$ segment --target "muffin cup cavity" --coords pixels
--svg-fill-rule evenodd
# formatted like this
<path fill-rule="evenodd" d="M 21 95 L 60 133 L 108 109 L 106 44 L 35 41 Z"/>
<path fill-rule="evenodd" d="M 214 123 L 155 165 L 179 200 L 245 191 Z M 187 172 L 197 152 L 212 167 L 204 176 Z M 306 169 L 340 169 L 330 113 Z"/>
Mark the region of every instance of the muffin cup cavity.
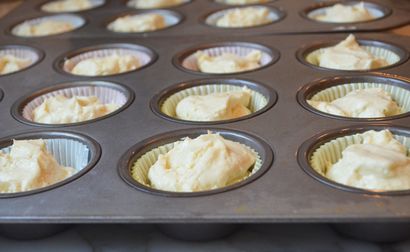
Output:
<path fill-rule="evenodd" d="M 183 0 L 181 3 L 174 5 L 164 7 L 160 7 L 156 8 L 158 7 L 148 8 L 140 8 L 132 6 L 130 2 L 133 0 L 126 0 L 125 3 L 125 4 L 127 7 L 141 10 L 158 9 L 162 8 L 165 9 L 180 7 L 180 6 L 188 4 L 192 2 L 192 0 Z"/>
<path fill-rule="evenodd" d="M 133 44 L 105 44 L 96 46 L 83 48 L 72 52 L 60 58 L 56 63 L 56 67 L 63 72 L 72 75 L 77 76 L 81 76 L 95 78 L 110 76 L 112 76 L 129 73 L 140 70 L 150 65 L 156 60 L 157 56 L 152 50 L 144 46 Z M 136 69 L 120 73 L 108 75 L 100 76 L 94 76 L 76 75 L 71 72 L 74 67 L 79 63 L 84 60 L 95 58 L 99 58 L 106 57 L 111 55 L 128 56 L 133 56 L 137 58 L 140 62 L 140 66 Z"/>
<path fill-rule="evenodd" d="M 362 133 L 363 133 L 369 130 L 374 130 L 378 131 L 386 129 L 390 131 L 398 141 L 410 149 L 410 129 L 402 127 L 394 126 L 387 124 L 371 124 L 373 125 L 360 126 L 358 125 L 345 128 L 341 128 L 324 132 L 311 138 L 302 144 L 298 151 L 297 156 L 299 164 L 306 173 L 317 180 L 325 184 L 335 188 L 355 193 L 385 195 L 398 195 L 409 194 L 410 190 L 384 191 L 376 191 L 348 186 L 329 179 L 325 176 L 326 166 L 330 164 L 335 164 L 342 156 L 342 151 L 352 144 L 358 144 L 363 142 Z"/>
<path fill-rule="evenodd" d="M 261 3 L 255 3 L 239 4 L 227 3 L 226 0 L 215 0 L 213 1 L 219 4 L 229 5 L 232 6 L 236 5 L 237 6 L 245 6 L 257 4 L 260 5 L 271 3 L 277 0 L 271 0 Z"/>
<path fill-rule="evenodd" d="M 107 118 L 120 112 L 130 105 L 134 99 L 134 95 L 130 89 L 122 85 L 111 82 L 99 81 L 87 81 L 82 82 L 72 82 L 59 84 L 43 89 L 21 98 L 12 106 L 12 115 L 18 120 L 25 123 L 38 126 L 47 127 L 60 127 L 78 125 L 93 122 Z M 61 95 L 69 98 L 75 96 L 96 96 L 100 100 L 102 104 L 108 104 L 112 103 L 118 105 L 118 109 L 104 116 L 93 119 L 80 122 L 64 124 L 50 124 L 38 123 L 33 121 L 33 111 L 39 106 L 48 98 L 54 97 L 58 95 Z"/>
<path fill-rule="evenodd" d="M 6 56 L 7 55 L 11 55 L 18 58 L 30 61 L 28 65 L 21 69 L 17 71 L 5 74 L 0 74 L 0 77 L 3 76 L 20 72 L 33 66 L 39 62 L 41 61 L 44 56 L 44 52 L 43 54 L 40 50 L 27 46 L 21 45 L 7 45 L 5 46 L 0 46 L 0 57 Z"/>
<path fill-rule="evenodd" d="M 338 76 L 321 79 L 310 83 L 304 86 L 298 91 L 297 98 L 298 102 L 306 109 L 314 113 L 331 118 L 355 121 L 376 121 L 397 119 L 408 116 L 410 113 L 410 81 L 405 78 L 400 78 L 391 76 L 365 75 L 359 76 Z M 320 111 L 308 104 L 307 100 L 330 102 L 336 99 L 343 97 L 352 91 L 366 89 L 370 88 L 381 88 L 392 96 L 392 98 L 404 111 L 400 114 L 391 116 L 372 118 L 346 117 L 331 114 Z"/>
<path fill-rule="evenodd" d="M 330 8 L 336 4 L 340 4 L 349 5 L 349 6 L 358 4 L 363 1 L 332 1 L 328 2 L 322 2 L 314 5 L 307 8 L 301 12 L 302 17 L 303 17 L 316 22 L 333 24 L 337 25 L 350 24 L 354 24 L 370 22 L 384 18 L 391 14 L 391 9 L 381 5 L 369 2 L 364 2 L 364 6 L 374 18 L 370 20 L 365 21 L 351 22 L 338 22 L 324 21 L 316 20 L 315 17 L 319 15 L 325 14 L 326 8 Z"/>
<path fill-rule="evenodd" d="M 316 68 L 322 70 L 331 70 L 349 72 L 362 72 L 378 70 L 390 68 L 397 66 L 405 62 L 409 58 L 409 53 L 404 49 L 398 46 L 393 44 L 380 41 L 366 40 L 358 40 L 358 43 L 369 52 L 376 57 L 384 59 L 390 64 L 384 67 L 365 70 L 348 70 L 328 68 L 319 66 L 319 63 L 317 58 L 324 50 L 326 48 L 334 46 L 341 41 L 334 42 L 330 42 L 320 43 L 303 48 L 299 50 L 296 54 L 298 60 L 302 63 L 308 66 Z"/>
<path fill-rule="evenodd" d="M 264 112 L 271 108 L 277 102 L 277 93 L 270 88 L 261 84 L 252 81 L 235 79 L 203 79 L 199 80 L 194 80 L 189 82 L 177 84 L 166 89 L 155 95 L 151 101 L 151 108 L 155 114 L 168 120 L 188 124 L 199 124 L 206 125 L 222 123 L 228 123 L 251 118 Z M 191 95 L 205 95 L 215 93 L 234 91 L 240 91 L 244 86 L 252 91 L 249 109 L 251 110 L 251 114 L 233 119 L 214 121 L 190 121 L 177 118 L 175 110 L 178 103 L 183 99 Z"/>
<path fill-rule="evenodd" d="M 226 8 L 218 10 L 209 14 L 202 18 L 202 22 L 207 25 L 211 27 L 222 29 L 249 29 L 261 27 L 273 24 L 274 23 L 279 21 L 285 17 L 284 13 L 274 7 L 261 5 L 241 5 L 241 6 Z M 255 26 L 235 27 L 225 27 L 217 26 L 217 24 L 218 20 L 224 16 L 228 11 L 238 8 L 248 8 L 246 7 L 265 8 L 269 9 L 269 18 L 270 22 L 262 24 L 254 25 Z"/>
<path fill-rule="evenodd" d="M 157 195 L 176 197 L 189 197 L 209 195 L 224 192 L 238 188 L 255 180 L 265 173 L 269 168 L 273 160 L 273 154 L 268 144 L 258 137 L 251 135 L 247 133 L 238 131 L 213 128 L 199 129 L 189 129 L 173 131 L 149 138 L 130 148 L 122 157 L 119 164 L 119 171 L 120 175 L 128 184 L 137 189 L 146 192 Z M 235 183 L 221 188 L 197 192 L 172 192 L 155 189 L 151 187 L 148 178 L 148 173 L 149 169 L 156 161 L 160 154 L 164 154 L 173 148 L 175 143 L 186 137 L 195 138 L 203 134 L 207 134 L 209 131 L 219 134 L 225 138 L 232 141 L 238 142 L 253 152 L 257 155 L 256 163 L 251 167 L 250 174 L 241 180 Z"/>
<path fill-rule="evenodd" d="M 222 43 L 206 44 L 187 49 L 176 55 L 173 59 L 173 63 L 179 68 L 185 71 L 193 73 L 208 75 L 210 74 L 215 75 L 223 75 L 245 73 L 259 70 L 269 66 L 274 63 L 278 60 L 280 56 L 279 52 L 275 50 L 259 44 L 243 42 L 224 42 Z M 254 50 L 261 51 L 262 55 L 260 62 L 260 67 L 254 69 L 237 72 L 229 73 L 208 73 L 200 71 L 197 62 L 197 58 L 195 55 L 196 52 L 201 51 L 209 55 L 214 57 L 219 56 L 225 53 L 235 54 L 241 57 L 244 57 Z"/>
<path fill-rule="evenodd" d="M 56 15 L 52 15 L 35 18 L 23 21 L 14 26 L 11 30 L 11 32 L 14 36 L 31 38 L 35 38 L 53 36 L 59 35 L 70 32 L 74 31 L 82 27 L 86 24 L 86 20 L 80 16 L 75 14 L 54 14 Z M 31 25 L 36 25 L 45 21 L 54 21 L 65 22 L 70 23 L 73 27 L 73 29 L 68 31 L 47 35 L 33 36 L 22 36 L 17 34 L 18 28 L 19 30 L 21 26 L 26 24 Z"/>
<path fill-rule="evenodd" d="M 60 165 L 71 167 L 77 170 L 75 174 L 64 180 L 54 184 L 44 187 L 28 191 L 13 193 L 0 193 L 0 198 L 16 197 L 29 195 L 50 190 L 68 183 L 82 176 L 96 164 L 101 154 L 101 150 L 99 144 L 94 140 L 86 136 L 80 134 L 60 131 L 43 131 L 41 132 L 34 132 L 11 136 L 0 139 L 0 151 L 4 153 L 9 153 L 11 149 L 11 145 L 13 144 L 13 139 L 18 140 L 25 140 L 42 139 L 46 142 L 47 151 L 51 153 Z"/>
<path fill-rule="evenodd" d="M 40 10 L 44 12 L 51 13 L 70 13 L 81 12 L 90 10 L 95 9 L 102 6 L 106 3 L 106 0 L 89 0 L 89 1 L 91 4 L 92 5 L 88 8 L 80 10 L 68 11 L 47 11 L 45 8 L 46 5 L 50 3 L 52 3 L 57 1 L 59 0 L 52 0 L 45 3 L 44 3 L 40 6 Z"/>

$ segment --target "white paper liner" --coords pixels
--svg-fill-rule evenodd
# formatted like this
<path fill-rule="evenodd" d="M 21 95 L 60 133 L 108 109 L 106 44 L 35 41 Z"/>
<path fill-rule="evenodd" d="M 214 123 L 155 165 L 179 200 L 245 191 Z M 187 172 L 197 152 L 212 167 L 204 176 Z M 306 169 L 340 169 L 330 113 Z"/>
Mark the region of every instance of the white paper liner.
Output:
<path fill-rule="evenodd" d="M 60 95 L 70 98 L 74 96 L 95 96 L 99 99 L 102 104 L 114 104 L 118 105 L 118 109 L 124 105 L 127 101 L 127 96 L 122 92 L 118 90 L 112 88 L 101 86 L 82 86 L 80 87 L 66 88 L 53 91 L 37 97 L 26 104 L 22 111 L 22 116 L 29 121 L 33 121 L 33 113 L 35 109 L 39 106 L 48 98 L 54 97 Z"/>
<path fill-rule="evenodd" d="M 30 61 L 28 65 L 21 69 L 17 71 L 13 72 L 13 73 L 24 70 L 25 69 L 31 66 L 36 63 L 40 60 L 40 55 L 35 51 L 27 48 L 19 47 L 14 47 L 10 48 L 0 49 L 0 58 L 7 55 L 11 55 L 16 57 L 22 59 Z"/>
<path fill-rule="evenodd" d="M 331 8 L 333 6 L 327 6 L 329 7 L 324 7 L 312 10 L 307 15 L 307 17 L 311 19 L 319 22 L 330 23 L 334 23 L 334 22 L 319 20 L 318 21 L 315 17 L 319 15 L 324 15 L 327 9 Z M 373 17 L 373 19 L 364 21 L 358 21 L 361 22 L 367 22 L 373 20 L 379 19 L 385 16 L 385 13 L 379 9 L 371 6 L 365 5 L 365 7 L 370 13 Z M 344 23 L 352 23 L 350 22 L 336 22 L 341 24 Z"/>
<path fill-rule="evenodd" d="M 400 56 L 395 53 L 394 52 L 387 49 L 381 47 L 371 46 L 361 45 L 361 47 L 368 51 L 370 53 L 377 58 L 381 58 L 386 60 L 388 62 L 388 66 L 396 63 L 400 61 Z M 323 53 L 323 51 L 327 48 L 320 48 L 308 54 L 305 59 L 309 63 L 314 65 L 319 66 L 318 56 Z M 329 68 L 327 69 L 331 69 L 333 68 Z M 379 68 L 375 68 L 373 69 L 377 69 Z M 346 71 L 350 71 L 352 70 L 348 70 Z M 339 69 L 342 70 L 344 69 Z"/>
<path fill-rule="evenodd" d="M 79 10 L 71 11 L 47 11 L 45 8 L 46 5 L 53 2 L 58 2 L 58 0 L 54 0 L 46 3 L 41 6 L 41 10 L 45 12 L 54 13 L 61 13 L 68 12 L 72 13 L 75 12 L 79 12 L 93 9 L 103 5 L 104 3 L 105 5 L 105 0 L 88 0 L 91 4 L 92 5 L 88 8 Z"/>
<path fill-rule="evenodd" d="M 176 115 L 176 106 L 182 99 L 191 95 L 205 95 L 215 93 L 229 92 L 236 91 L 242 91 L 243 87 L 239 86 L 224 84 L 210 84 L 208 85 L 203 85 L 195 87 L 188 88 L 178 92 L 172 95 L 166 99 L 160 108 L 163 113 L 171 117 L 177 118 Z M 268 103 L 268 98 L 262 94 L 251 89 L 251 96 L 249 108 L 252 114 L 264 108 Z"/>
<path fill-rule="evenodd" d="M 63 69 L 65 71 L 72 74 L 71 72 L 74 67 L 81 61 L 93 58 L 101 58 L 113 55 L 126 56 L 134 56 L 139 60 L 140 66 L 136 69 L 127 72 L 138 70 L 137 69 L 142 67 L 148 64 L 152 61 L 152 57 L 148 53 L 141 50 L 136 49 L 122 48 L 108 48 L 106 49 L 92 50 L 75 56 L 70 58 L 64 62 Z M 124 73 L 126 72 L 121 72 Z M 120 74 L 122 73 L 117 73 Z"/>
<path fill-rule="evenodd" d="M 28 20 L 25 21 L 17 25 L 12 28 L 12 34 L 16 36 L 27 37 L 36 37 L 36 36 L 22 36 L 18 34 L 17 33 L 21 26 L 26 25 L 36 25 L 42 22 L 47 21 L 54 21 L 65 22 L 69 23 L 73 26 L 72 30 L 59 33 L 57 33 L 46 35 L 42 35 L 38 36 L 37 37 L 50 36 L 65 33 L 70 32 L 79 28 L 85 25 L 85 19 L 77 15 L 71 14 L 57 14 L 55 15 L 45 16 Z"/>
<path fill-rule="evenodd" d="M 135 3 L 137 3 L 134 1 L 148 1 L 146 0 L 129 0 L 126 5 L 129 7 L 139 9 L 148 9 L 165 8 L 170 8 L 178 6 L 191 2 L 193 0 L 184 0 L 180 3 L 174 5 L 168 6 L 159 7 L 151 8 L 145 8 L 137 7 Z"/>
<path fill-rule="evenodd" d="M 233 8 L 230 8 L 218 11 L 211 14 L 206 18 L 205 23 L 209 25 L 219 27 L 217 24 L 218 20 L 223 17 L 226 13 L 227 12 L 237 8 L 250 8 L 248 7 L 237 7 Z M 260 26 L 267 25 L 276 21 L 279 20 L 280 16 L 276 12 L 269 8 L 264 6 L 252 6 L 255 8 L 266 8 L 270 11 L 268 17 L 270 21 L 269 23 L 259 24 L 254 26 L 236 27 L 222 27 L 222 26 L 219 28 L 228 28 L 226 29 L 235 28 L 243 28 L 256 27 Z"/>
<path fill-rule="evenodd" d="M 159 11 L 154 10 L 149 12 L 131 15 L 129 16 L 138 16 L 150 14 L 156 14 L 161 15 L 164 19 L 165 25 L 166 26 L 158 29 L 146 31 L 142 31 L 145 32 L 150 32 L 157 31 L 171 27 L 176 25 L 180 23 L 181 19 L 180 17 L 176 15 L 172 15 L 171 13 L 167 13 L 160 11 Z M 107 24 L 107 29 L 114 32 L 123 33 L 136 33 L 134 32 L 128 32 L 116 31 L 112 29 L 109 29 Z M 110 24 L 114 22 L 116 20 L 113 20 Z M 124 17 L 125 16 L 121 16 L 120 18 Z"/>
<path fill-rule="evenodd" d="M 175 143 L 178 143 L 179 141 L 169 143 L 153 149 L 144 154 L 136 160 L 136 162 L 132 165 L 131 172 L 131 176 L 138 182 L 146 186 L 151 187 L 150 182 L 148 178 L 148 174 L 149 170 L 153 164 L 157 161 L 159 154 L 165 154 L 170 151 L 174 147 Z M 245 147 L 256 155 L 256 161 L 252 168 L 251 166 L 249 174 L 240 180 L 233 183 L 235 184 L 244 180 L 248 178 L 257 172 L 262 166 L 263 162 L 259 154 L 253 149 L 246 145 L 240 144 Z"/>
<path fill-rule="evenodd" d="M 375 88 L 380 88 L 389 93 L 394 101 L 403 109 L 402 113 L 410 112 L 410 91 L 404 88 L 396 86 L 390 84 L 376 83 L 370 82 L 372 83 L 366 82 L 361 83 L 357 82 L 359 83 L 342 84 L 332 87 L 323 90 L 319 92 L 312 96 L 310 100 L 317 101 L 328 102 L 332 102 L 332 101 L 345 96 L 350 92 L 357 90 Z"/>
<path fill-rule="evenodd" d="M 227 3 L 226 0 L 216 0 L 214 1 L 221 4 L 232 5 L 246 5 L 261 4 L 265 4 L 271 2 L 275 1 L 274 0 L 262 1 L 261 0 L 257 3 L 251 3 L 239 4 Z"/>
<path fill-rule="evenodd" d="M 242 46 L 222 46 L 218 47 L 214 47 L 200 50 L 212 57 L 220 56 L 224 53 L 234 54 L 240 57 L 244 57 L 254 50 L 261 51 L 262 55 L 260 62 L 260 67 L 251 70 L 255 70 L 261 68 L 267 65 L 273 61 L 273 57 L 269 54 L 262 50 L 250 47 Z M 187 69 L 194 71 L 200 71 L 197 62 L 197 58 L 195 55 L 196 52 L 182 60 L 182 66 Z M 252 71 L 250 70 L 244 70 L 247 71 Z"/>
<path fill-rule="evenodd" d="M 315 150 L 310 158 L 309 162 L 312 168 L 320 174 L 325 177 L 327 167 L 334 164 L 339 161 L 342 157 L 342 152 L 349 146 L 355 144 L 359 144 L 363 142 L 363 132 L 358 134 L 350 135 L 336 138 L 322 145 Z M 407 154 L 409 156 L 410 142 L 410 138 L 402 135 L 394 135 L 395 140 L 396 139 L 408 149 Z"/>
<path fill-rule="evenodd" d="M 83 143 L 79 141 L 72 139 L 60 137 L 48 139 L 43 139 L 46 144 L 47 151 L 51 153 L 60 165 L 73 168 L 79 171 L 86 167 L 89 162 L 91 157 L 91 153 L 89 147 Z M 0 151 L 7 154 L 11 152 L 11 146 L 5 148 L 2 148 Z M 30 137 L 26 140 L 31 139 Z"/>

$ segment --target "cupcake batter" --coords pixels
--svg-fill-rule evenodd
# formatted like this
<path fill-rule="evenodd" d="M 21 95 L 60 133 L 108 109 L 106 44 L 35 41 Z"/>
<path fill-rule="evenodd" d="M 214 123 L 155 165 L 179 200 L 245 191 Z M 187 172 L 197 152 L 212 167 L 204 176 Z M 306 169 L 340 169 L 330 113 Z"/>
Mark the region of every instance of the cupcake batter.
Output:
<path fill-rule="evenodd" d="M 328 22 L 342 23 L 357 22 L 361 22 L 370 20 L 374 19 L 373 15 L 365 7 L 363 1 L 358 4 L 354 5 L 350 5 L 336 4 L 331 7 L 326 8 L 324 14 L 314 16 L 313 18 L 319 21 Z"/>
<path fill-rule="evenodd" d="M 13 34 L 18 36 L 29 37 L 44 36 L 58 34 L 74 30 L 74 26 L 71 23 L 62 21 L 50 20 L 43 20 L 36 24 L 31 24 L 27 22 L 25 22 L 13 29 Z"/>
<path fill-rule="evenodd" d="M 185 1 L 183 0 L 131 0 L 126 4 L 130 7 L 146 9 L 153 8 L 165 8 L 179 5 L 185 3 Z"/>
<path fill-rule="evenodd" d="M 23 69 L 27 67 L 31 64 L 31 60 L 19 58 L 15 56 L 11 55 L 1 55 L 0 58 L 0 73 L 1 75 L 10 73 L 18 71 Z"/>
<path fill-rule="evenodd" d="M 43 11 L 56 13 L 57 12 L 72 12 L 85 10 L 89 9 L 93 7 L 92 3 L 88 0 L 57 0 L 59 1 L 54 1 L 47 3 L 41 7 Z"/>
<path fill-rule="evenodd" d="M 156 14 L 141 14 L 139 15 L 129 15 L 122 17 L 118 18 L 114 21 L 108 25 L 108 29 L 117 32 L 140 32 L 153 31 L 161 29 L 166 27 L 165 19 L 162 15 Z"/>
<path fill-rule="evenodd" d="M 270 17 L 270 10 L 265 7 L 244 7 L 240 8 L 234 8 L 226 11 L 221 18 L 217 19 L 216 26 L 221 27 L 246 27 L 257 26 L 267 24 L 272 22 L 272 19 Z"/>

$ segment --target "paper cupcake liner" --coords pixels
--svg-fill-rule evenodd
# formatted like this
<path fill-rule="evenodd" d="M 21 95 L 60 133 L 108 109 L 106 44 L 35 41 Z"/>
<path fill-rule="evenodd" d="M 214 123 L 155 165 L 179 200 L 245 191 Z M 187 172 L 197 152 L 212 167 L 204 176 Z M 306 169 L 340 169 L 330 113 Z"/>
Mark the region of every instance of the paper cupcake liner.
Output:
<path fill-rule="evenodd" d="M 317 20 L 315 17 L 319 15 L 324 15 L 327 9 L 331 8 L 333 6 L 327 6 L 329 7 L 324 7 L 315 9 L 311 11 L 307 14 L 307 17 L 318 22 L 331 23 L 335 23 L 333 22 L 324 21 L 320 20 Z M 370 13 L 373 17 L 373 19 L 364 21 L 358 21 L 361 22 L 366 22 L 374 20 L 379 19 L 385 16 L 385 13 L 381 10 L 375 7 L 371 6 L 369 6 L 365 4 L 365 7 Z M 336 22 L 341 24 L 344 23 L 352 23 L 350 22 Z M 359 2 L 360 1 L 356 2 L 359 3 Z"/>
<path fill-rule="evenodd" d="M 7 55 L 11 55 L 21 59 L 28 60 L 31 62 L 28 65 L 21 69 L 17 71 L 14 72 L 17 72 L 23 70 L 33 65 L 39 61 L 40 59 L 40 55 L 34 50 L 28 49 L 30 48 L 25 48 L 16 46 L 16 47 L 7 48 L 3 49 L 0 48 L 0 58 Z"/>
<path fill-rule="evenodd" d="M 273 57 L 269 54 L 262 50 L 256 48 L 243 46 L 218 46 L 220 47 L 215 47 L 197 50 L 203 52 L 207 54 L 212 57 L 219 56 L 226 53 L 234 54 L 240 57 L 244 57 L 254 50 L 261 51 L 262 55 L 260 62 L 260 67 L 251 70 L 259 69 L 267 65 L 273 61 Z M 189 70 L 196 71 L 200 71 L 197 62 L 197 57 L 194 55 L 197 51 L 183 59 L 181 65 L 185 68 Z M 244 71 L 250 71 L 249 69 Z"/>
<path fill-rule="evenodd" d="M 69 13 L 75 12 L 79 12 L 93 9 L 103 5 L 104 3 L 105 5 L 105 0 L 88 0 L 91 4 L 92 5 L 88 8 L 83 9 L 79 10 L 69 11 L 49 11 L 45 9 L 45 6 L 50 3 L 57 2 L 60 0 L 53 0 L 55 1 L 50 1 L 46 3 L 41 6 L 41 10 L 45 12 L 52 13 L 60 13 L 71 12 Z"/>
<path fill-rule="evenodd" d="M 70 58 L 64 62 L 63 66 L 63 70 L 67 72 L 72 74 L 71 72 L 74 67 L 81 61 L 93 58 L 100 58 L 109 56 L 113 55 L 126 56 L 133 56 L 138 59 L 140 64 L 140 68 L 148 64 L 152 61 L 152 56 L 145 52 L 141 50 L 136 49 L 120 48 L 108 48 L 106 49 L 92 50 L 75 56 Z M 124 72 L 118 73 L 119 74 L 126 73 Z M 130 71 L 135 71 L 135 69 Z"/>
<path fill-rule="evenodd" d="M 340 159 L 342 158 L 342 153 L 344 149 L 351 145 L 355 144 L 359 144 L 363 142 L 363 132 L 358 134 L 350 135 L 336 138 L 322 145 L 315 150 L 310 158 L 309 162 L 311 166 L 314 170 L 320 174 L 325 177 L 327 167 L 336 163 Z M 410 137 L 399 135 L 394 135 L 395 140 L 396 139 L 408 149 L 407 155 L 409 154 L 410 144 Z"/>
<path fill-rule="evenodd" d="M 176 115 L 176 108 L 178 103 L 183 99 L 191 95 L 205 95 L 215 93 L 229 92 L 236 91 L 241 91 L 243 87 L 239 86 L 222 84 L 211 84 L 209 85 L 203 85 L 195 87 L 188 88 L 178 92 L 168 97 L 161 105 L 161 112 L 171 117 L 177 118 Z M 249 108 L 252 113 L 256 112 L 265 107 L 268 103 L 268 98 L 262 94 L 251 89 L 251 96 Z"/>
<path fill-rule="evenodd" d="M 360 46 L 377 58 L 381 58 L 386 60 L 388 63 L 388 65 L 392 65 L 400 61 L 400 56 L 393 52 L 393 51 L 380 47 L 371 46 L 367 46 L 363 45 L 364 46 Z M 306 57 L 306 61 L 311 64 L 318 66 L 319 66 L 318 56 L 324 52 L 325 48 L 321 48 L 309 53 Z"/>
<path fill-rule="evenodd" d="M 381 88 L 392 96 L 392 99 L 403 109 L 402 113 L 410 112 L 410 91 L 404 88 L 388 84 L 376 83 L 362 82 L 364 83 L 357 83 L 343 84 L 328 88 L 325 89 L 317 93 L 310 98 L 310 100 L 317 101 L 328 102 L 332 102 L 332 101 L 345 96 L 350 92 L 357 90 L 375 88 Z"/>
<path fill-rule="evenodd" d="M 178 6 L 191 2 L 191 0 L 184 0 L 180 3 L 168 6 L 159 7 L 151 8 L 145 8 L 137 7 L 136 5 L 137 1 L 146 1 L 144 0 L 129 0 L 126 5 L 129 7 L 139 9 L 149 9 L 166 8 L 170 8 Z"/>
<path fill-rule="evenodd" d="M 239 4 L 227 3 L 227 1 L 225 0 L 215 0 L 216 3 L 224 4 L 229 5 L 246 5 L 261 4 L 265 4 L 271 2 L 275 1 L 274 0 L 270 0 L 262 2 L 263 1 L 261 1 L 254 3 L 249 3 Z"/>
<path fill-rule="evenodd" d="M 61 89 L 50 92 L 37 97 L 25 105 L 22 111 L 22 115 L 26 120 L 33 121 L 33 111 L 39 106 L 48 98 L 54 97 L 58 95 L 62 95 L 69 98 L 75 96 L 94 96 L 98 97 L 102 104 L 116 104 L 120 107 L 118 109 L 125 105 L 127 101 L 127 96 L 122 92 L 118 90 L 111 88 L 107 87 L 91 86 L 82 86 L 78 87 L 67 88 Z"/>
<path fill-rule="evenodd" d="M 12 28 L 12 34 L 16 36 L 27 37 L 37 37 L 50 36 L 65 33 L 70 32 L 79 28 L 85 25 L 85 19 L 77 15 L 71 14 L 55 14 L 57 15 L 46 16 L 27 20 L 19 24 Z M 59 33 L 55 33 L 47 35 L 31 36 L 22 36 L 18 34 L 18 30 L 24 25 L 36 25 L 40 23 L 46 21 L 57 21 L 70 23 L 73 27 L 73 29 L 72 30 Z"/>
<path fill-rule="evenodd" d="M 87 145 L 79 141 L 67 138 L 58 138 L 46 139 L 45 137 L 44 142 L 45 140 L 47 150 L 51 153 L 60 165 L 73 168 L 79 171 L 86 167 L 90 161 L 91 156 L 91 152 Z M 11 146 L 5 148 L 2 148 L 0 151 L 7 154 L 11 152 Z"/>
<path fill-rule="evenodd" d="M 167 11 L 153 10 L 147 12 L 136 14 L 130 14 L 130 16 L 138 16 L 150 14 L 156 14 L 161 15 L 164 19 L 165 23 L 165 27 L 160 28 L 155 30 L 143 31 L 141 32 L 150 32 L 162 30 L 176 25 L 180 23 L 181 22 L 181 18 L 178 14 Z M 115 19 L 107 25 L 107 29 L 114 32 L 123 33 L 138 33 L 136 32 L 131 32 L 133 31 L 128 32 L 116 31 L 112 29 L 109 28 L 109 25 L 115 21 L 117 19 Z M 119 16 L 118 18 L 122 18 L 123 17 L 127 15 L 123 16 Z"/>
<path fill-rule="evenodd" d="M 131 176 L 138 182 L 146 186 L 151 187 L 150 182 L 148 178 L 148 174 L 149 170 L 153 164 L 157 161 L 159 155 L 163 153 L 163 155 L 172 150 L 175 144 L 180 141 L 175 142 L 169 143 L 153 149 L 144 154 L 139 158 L 136 161 L 133 165 L 131 169 Z M 229 185 L 232 185 L 242 181 L 248 178 L 257 172 L 262 166 L 262 160 L 259 154 L 253 149 L 246 145 L 240 144 L 245 147 L 256 155 L 256 161 L 248 175 L 240 180 L 236 181 Z"/>
<path fill-rule="evenodd" d="M 218 27 L 223 28 L 243 28 L 256 27 L 270 24 L 280 19 L 280 16 L 274 11 L 270 8 L 265 6 L 252 6 L 255 8 L 265 8 L 269 9 L 269 14 L 268 19 L 269 17 L 270 22 L 253 26 L 235 27 L 223 27 L 217 26 L 217 21 L 221 18 L 229 11 L 239 8 L 248 8 L 246 7 L 242 7 L 230 8 L 218 11 L 211 14 L 205 19 L 205 23 L 209 25 Z"/>

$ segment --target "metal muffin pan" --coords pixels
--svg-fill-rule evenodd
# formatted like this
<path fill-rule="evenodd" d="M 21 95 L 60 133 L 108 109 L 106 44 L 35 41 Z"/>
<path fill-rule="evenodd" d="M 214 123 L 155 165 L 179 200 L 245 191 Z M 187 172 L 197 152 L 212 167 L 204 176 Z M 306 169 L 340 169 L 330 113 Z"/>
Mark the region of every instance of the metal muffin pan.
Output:
<path fill-rule="evenodd" d="M 406 24 L 410 22 L 410 17 L 406 9 L 410 8 L 410 2 L 399 3 L 395 1 L 371 0 L 366 2 L 373 5 L 379 5 L 384 9 L 388 10 L 389 16 L 372 21 L 359 23 L 342 24 L 326 23 L 313 21 L 302 14 L 307 10 L 317 6 L 318 2 L 314 0 L 305 1 L 291 0 L 281 0 L 269 2 L 262 5 L 276 9 L 283 15 L 282 19 L 274 23 L 262 26 L 250 28 L 243 28 L 227 29 L 210 26 L 204 23 L 204 18 L 210 14 L 221 9 L 232 8 L 233 6 L 223 4 L 210 0 L 193 0 L 193 2 L 166 9 L 180 13 L 183 19 L 181 23 L 163 30 L 153 32 L 137 33 L 115 33 L 116 37 L 132 38 L 141 37 L 183 37 L 187 35 L 201 37 L 205 34 L 208 36 L 251 36 L 269 34 L 310 33 L 325 32 L 336 32 L 375 31 L 386 30 Z M 106 4 L 98 8 L 76 13 L 84 18 L 87 22 L 85 26 L 80 29 L 71 32 L 53 36 L 58 38 L 87 37 L 91 38 L 113 36 L 113 33 L 106 28 L 107 21 L 131 11 L 137 13 L 147 11 L 141 9 L 139 10 L 125 6 L 126 1 L 121 1 L 107 0 Z M 0 30 L 10 36 L 10 28 L 26 18 L 44 16 L 49 14 L 40 10 L 39 6 L 46 2 L 45 0 L 35 0 L 31 1 L 27 1 L 1 20 L 0 26 Z"/>
<path fill-rule="evenodd" d="M 13 104 L 23 96 L 57 84 L 79 81 L 101 81 L 114 82 L 128 87 L 135 95 L 134 101 L 128 108 L 113 116 L 87 124 L 64 127 L 64 131 L 85 135 L 95 140 L 101 147 L 101 157 L 96 165 L 80 178 L 57 189 L 22 197 L 0 199 L 0 223 L 202 223 L 291 222 L 388 222 L 410 221 L 410 195 L 372 197 L 363 193 L 355 193 L 342 190 L 320 183 L 305 173 L 298 163 L 295 154 L 303 142 L 315 135 L 335 129 L 369 125 L 367 121 L 341 120 L 322 116 L 308 111 L 297 102 L 297 92 L 302 87 L 323 78 L 347 75 L 341 71 L 311 68 L 299 62 L 296 56 L 298 50 L 312 44 L 343 40 L 348 34 L 317 34 L 313 35 L 270 36 L 236 37 L 203 37 L 199 43 L 197 37 L 171 38 L 164 39 L 148 38 L 140 39 L 136 38 L 74 39 L 67 40 L 55 39 L 30 40 L 26 43 L 45 52 L 45 57 L 40 63 L 19 73 L 0 77 L 0 87 L 6 95 L 0 104 L 0 116 L 2 120 L 0 126 L 1 138 L 39 130 L 46 132 L 50 129 L 19 122 L 10 113 Z M 141 143 L 152 144 L 144 141 L 175 131 L 212 128 L 228 131 L 240 131 L 262 139 L 273 149 L 275 160 L 268 170 L 256 180 L 244 186 L 216 194 L 198 197 L 166 197 L 137 190 L 126 183 L 118 174 L 118 164 L 121 158 L 131 147 Z M 199 44 L 225 43 L 226 42 L 244 42 L 262 44 L 279 52 L 281 56 L 276 63 L 259 70 L 240 74 L 224 75 L 224 79 L 241 79 L 263 84 L 276 92 L 278 99 L 273 107 L 257 116 L 238 121 L 215 125 L 198 126 L 167 120 L 158 116 L 151 110 L 150 103 L 155 95 L 177 83 L 183 83 L 198 79 L 198 75 L 181 70 L 171 63 L 175 55 Z M 96 78 L 86 78 L 62 73 L 52 66 L 63 53 L 102 44 L 132 43 L 151 48 L 159 57 L 153 64 L 140 70 L 126 74 Z M 410 50 L 410 38 L 389 34 L 366 33 L 357 35 L 358 39 L 394 43 L 406 50 Z M 408 79 L 409 60 L 393 67 L 366 73 L 367 75 Z M 408 127 L 410 120 L 408 116 L 384 121 L 388 125 Z M 3 37 L 1 43 L 12 44 L 16 43 L 15 37 Z M 216 79 L 218 75 L 201 75 L 200 79 Z M 349 73 L 349 76 L 360 76 L 364 73 Z M 56 126 L 53 130 L 63 129 Z"/>

